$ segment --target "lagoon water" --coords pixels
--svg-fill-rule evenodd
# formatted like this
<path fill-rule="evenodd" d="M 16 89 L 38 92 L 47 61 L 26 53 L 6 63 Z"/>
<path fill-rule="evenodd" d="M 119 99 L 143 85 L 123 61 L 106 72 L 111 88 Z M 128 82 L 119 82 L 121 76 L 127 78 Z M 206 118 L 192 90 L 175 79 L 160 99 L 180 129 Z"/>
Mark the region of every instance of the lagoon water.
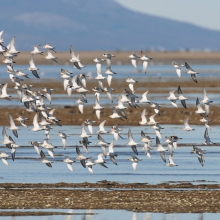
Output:
<path fill-rule="evenodd" d="M 108 169 L 98 165 L 93 166 L 94 173 L 93 175 L 77 161 L 73 164 L 74 172 L 68 170 L 66 164 L 62 161 L 67 155 L 74 159 L 77 155 L 75 149 L 76 144 L 80 147 L 82 154 L 87 155 L 79 143 L 80 138 L 78 136 L 81 131 L 81 126 L 72 126 L 55 127 L 51 132 L 51 138 L 50 142 L 58 148 L 54 149 L 55 158 L 50 158 L 45 149 L 43 150 L 50 160 L 54 162 L 52 168 L 50 168 L 40 162 L 40 157 L 35 151 L 33 147 L 22 147 L 17 149 L 16 154 L 16 158 L 14 162 L 10 159 L 8 161 L 11 166 L 7 166 L 1 163 L 0 182 L 48 183 L 67 182 L 95 182 L 103 180 L 122 182 L 128 183 L 137 182 L 145 182 L 153 184 L 170 181 L 197 181 L 201 180 L 212 181 L 208 183 L 220 182 L 220 149 L 219 144 L 211 146 L 203 146 L 202 143 L 204 141 L 203 134 L 205 130 L 204 126 L 193 126 L 196 131 L 186 132 L 181 129 L 183 125 L 163 125 L 164 129 L 161 133 L 163 138 L 161 142 L 166 148 L 166 143 L 163 142 L 165 136 L 174 135 L 176 134 L 182 138 L 178 143 L 183 146 L 174 149 L 174 162 L 179 165 L 175 167 L 167 167 L 160 157 L 159 152 L 155 152 L 156 146 L 154 139 L 152 145 L 151 158 L 147 157 L 141 147 L 143 146 L 140 140 L 141 129 L 150 136 L 155 137 L 154 131 L 149 127 L 144 126 L 130 127 L 135 141 L 139 142 L 138 150 L 139 154 L 138 157 L 143 160 L 139 162 L 136 173 L 132 168 L 131 163 L 128 159 L 134 154 L 130 147 L 126 145 L 128 141 L 127 133 L 129 128 L 127 126 L 123 127 L 122 134 L 123 139 L 115 140 L 114 149 L 118 155 L 116 159 L 118 164 L 117 166 L 110 161 L 107 156 L 106 163 Z M 15 142 L 21 146 L 31 146 L 28 141 L 36 140 L 41 142 L 45 138 L 44 131 L 34 132 L 30 133 L 27 129 L 23 128 L 18 131 L 19 139 Z M 88 147 L 89 152 L 88 156 L 92 156 L 92 160 L 96 159 L 98 154 L 101 153 L 101 148 L 96 144 L 97 140 L 97 134 L 95 134 L 89 139 L 92 143 Z M 195 154 L 191 154 L 193 144 L 199 145 L 208 152 L 204 155 L 205 161 L 203 168 L 200 164 Z M 212 126 L 212 130 L 209 132 L 211 140 L 216 143 L 220 143 L 219 132 L 220 134 L 220 126 Z M 57 137 L 57 134 L 60 130 L 68 134 L 73 134 L 67 140 L 67 149 L 63 150 L 61 143 L 61 138 Z M 109 134 L 101 135 L 108 143 L 112 140 L 113 136 Z M 10 150 L 6 148 L 1 144 L 2 148 L 10 155 Z M 95 132 L 98 127 L 94 127 Z M 13 135 L 8 131 L 8 135 Z"/>
<path fill-rule="evenodd" d="M 45 138 L 44 131 L 36 132 L 32 132 L 22 127 L 18 132 L 20 138 L 15 141 L 22 147 L 17 149 L 15 162 L 8 160 L 10 167 L 0 162 L 0 182 L 30 183 L 85 182 L 91 182 L 93 183 L 104 180 L 128 183 L 137 182 L 155 184 L 163 182 L 176 181 L 190 181 L 195 184 L 198 184 L 205 180 L 206 184 L 220 183 L 220 144 L 209 146 L 202 145 L 205 128 L 204 126 L 192 126 L 196 131 L 186 132 L 181 129 L 184 125 L 163 125 L 164 129 L 161 131 L 162 137 L 161 143 L 165 146 L 164 139 L 165 136 L 176 135 L 183 138 L 178 142 L 181 146 L 174 150 L 174 162 L 179 165 L 175 167 L 167 167 L 160 157 L 159 153 L 155 151 L 156 147 L 154 139 L 152 143 L 151 159 L 146 156 L 141 148 L 140 135 L 141 129 L 150 136 L 155 137 L 154 131 L 150 128 L 145 126 L 127 126 L 123 127 L 122 136 L 125 139 L 119 139 L 115 144 L 115 152 L 118 153 L 117 161 L 118 165 L 114 165 L 107 157 L 106 160 L 108 169 L 96 164 L 93 168 L 95 170 L 93 175 L 78 162 L 73 164 L 74 173 L 68 170 L 66 164 L 62 161 L 68 154 L 73 160 L 77 156 L 74 145 L 80 146 L 79 142 L 80 126 L 64 126 L 60 127 L 55 127 L 51 132 L 51 138 L 50 142 L 58 148 L 54 149 L 55 158 L 50 158 L 44 148 L 43 150 L 48 157 L 53 163 L 53 167 L 50 168 L 40 162 L 40 157 L 30 145 L 29 142 L 34 140 L 41 141 Z M 46 220 L 67 219 L 92 219 L 96 220 L 121 219 L 145 220 L 164 219 L 170 220 L 195 219 L 219 219 L 219 214 L 202 213 L 191 214 L 138 213 L 119 210 L 53 210 L 80 215 L 52 216 L 13 217 L 13 219 L 42 219 Z M 139 73 L 135 73 L 134 68 L 130 65 L 121 66 L 117 65 L 112 67 L 112 70 L 118 73 L 115 78 L 124 78 L 128 76 L 166 81 L 172 79 L 179 80 L 174 69 L 171 65 L 149 65 L 147 74 Z M 50 66 L 45 66 L 38 66 L 41 79 L 50 79 L 62 81 L 59 77 L 59 72 L 61 68 L 65 68 L 78 74 L 78 71 L 69 66 L 62 66 L 58 65 Z M 220 77 L 220 65 L 192 65 L 200 73 L 197 79 L 202 78 L 215 79 Z M 137 167 L 137 172 L 133 171 L 129 157 L 134 154 L 130 147 L 125 145 L 128 141 L 127 134 L 129 127 L 130 127 L 135 141 L 139 143 L 138 149 L 140 161 Z M 73 104 L 76 98 L 73 93 L 70 99 L 66 95 L 54 94 L 52 104 L 52 106 L 61 106 Z M 196 155 L 191 153 L 193 143 L 206 150 L 204 167 L 202 167 L 199 162 Z M 94 160 L 101 151 L 100 147 L 96 145 L 97 139 L 97 135 L 93 135 L 90 139 L 91 143 L 89 146 L 89 155 Z M 210 137 L 213 142 L 220 143 L 220 126 L 211 126 L 209 133 Z M 169 95 L 167 94 L 149 94 L 149 98 L 164 105 L 170 104 L 165 98 Z M 67 139 L 67 149 L 63 150 L 61 143 L 61 139 L 56 135 L 60 131 L 73 135 Z M 220 104 L 219 95 L 210 88 L 209 97 L 214 101 L 216 105 Z M 95 76 L 95 65 L 90 65 L 80 72 L 89 73 L 90 76 Z M 201 97 L 201 92 L 199 89 L 197 94 L 189 95 L 188 105 L 195 105 L 195 97 Z M 1 78 L 4 80 L 8 79 L 5 66 L 0 66 Z M 13 95 L 14 99 L 10 103 L 11 107 L 21 106 Z M 109 142 L 113 139 L 113 135 L 101 135 L 105 140 Z M 109 103 L 106 97 L 102 97 L 100 103 L 105 104 Z M 181 81 L 190 77 L 186 73 L 182 73 Z M 1 106 L 9 106 L 8 101 L 1 100 Z M 1 149 L 10 154 L 10 150 L 0 144 Z M 28 66 L 16 66 L 16 69 L 26 69 Z M 7 130 L 7 133 L 15 139 L 11 131 Z M 95 215 L 85 215 L 84 212 L 95 213 Z M 12 219 L 11 215 L 10 217 L 0 217 L 0 219 Z M 86 155 L 81 146 L 80 148 L 82 153 Z M 114 98 L 118 98 L 115 93 Z M 88 95 L 88 99 L 93 98 Z M 97 126 L 93 129 L 97 131 Z"/>

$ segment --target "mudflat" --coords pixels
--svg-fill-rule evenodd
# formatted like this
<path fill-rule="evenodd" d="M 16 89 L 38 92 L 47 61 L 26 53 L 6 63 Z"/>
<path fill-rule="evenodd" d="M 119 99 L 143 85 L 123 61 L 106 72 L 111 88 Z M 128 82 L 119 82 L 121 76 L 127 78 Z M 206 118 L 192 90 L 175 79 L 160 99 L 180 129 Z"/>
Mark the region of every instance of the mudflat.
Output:
<path fill-rule="evenodd" d="M 162 52 L 156 51 L 144 51 L 147 55 L 153 58 L 152 62 L 156 64 L 157 63 L 171 64 L 174 61 L 183 62 L 187 61 L 191 61 L 191 63 L 210 64 L 220 64 L 220 52 L 216 52 L 186 51 L 166 51 Z M 102 57 L 102 54 L 106 53 L 110 53 L 116 56 L 112 60 L 112 64 L 130 64 L 130 58 L 127 57 L 134 53 L 140 56 L 141 55 L 140 51 L 75 51 L 74 50 L 75 54 L 80 54 L 80 59 L 84 65 L 93 64 L 95 63 L 91 60 L 95 57 Z M 57 53 L 53 53 L 57 58 L 58 64 L 62 65 L 67 64 L 70 57 L 70 51 L 57 51 Z M 23 51 L 13 60 L 18 64 L 28 64 L 30 57 L 30 52 Z M 35 64 L 40 64 L 49 65 L 53 64 L 53 61 L 49 61 L 43 57 L 47 54 L 45 51 L 45 55 L 39 55 L 34 57 Z"/>
<path fill-rule="evenodd" d="M 149 117 L 155 113 L 153 108 L 151 108 L 149 104 L 139 104 L 140 107 L 135 108 L 129 107 L 126 111 L 127 119 L 119 120 L 121 119 L 112 119 L 108 118 L 112 113 L 112 106 L 118 104 L 115 99 L 112 105 L 109 99 L 109 102 L 101 112 L 101 119 L 98 121 L 95 115 L 95 110 L 91 107 L 94 105 L 94 101 L 89 100 L 89 103 L 85 103 L 83 115 L 80 113 L 76 102 L 70 98 L 69 105 L 59 106 L 53 106 L 57 110 L 53 114 L 61 120 L 61 125 L 80 125 L 87 119 L 91 119 L 91 115 L 93 115 L 92 119 L 97 121 L 96 126 L 98 126 L 100 122 L 107 120 L 105 126 L 111 126 L 116 124 L 125 125 L 140 125 L 138 123 L 141 119 L 141 114 L 144 108 L 146 108 L 147 117 Z M 171 80 L 167 82 L 159 81 L 155 80 L 151 81 L 147 79 L 137 83 L 138 93 L 142 94 L 148 90 L 150 95 L 152 93 L 157 94 L 166 93 L 169 97 L 169 90 L 177 89 L 180 85 L 186 98 L 188 93 L 201 93 L 202 97 L 202 89 L 204 85 L 209 92 L 209 88 L 212 88 L 212 93 L 220 93 L 219 87 L 220 83 L 219 79 L 211 80 L 213 79 L 199 79 L 199 83 L 195 83 L 189 77 L 189 80 L 178 80 L 180 81 Z M 183 124 L 185 119 L 190 116 L 190 124 L 197 124 L 202 125 L 204 124 L 198 120 L 202 117 L 194 112 L 197 110 L 196 103 L 196 96 L 195 99 L 195 106 L 191 106 L 184 108 L 180 103 L 178 108 L 173 107 L 172 105 L 164 107 L 163 104 L 160 109 L 162 116 L 156 116 L 154 119 L 162 124 Z M 20 115 L 29 118 L 26 125 L 32 125 L 35 112 L 27 112 L 23 104 L 18 102 L 16 106 L 11 105 L 12 106 L 0 107 L 0 117 L 1 125 L 7 126 L 9 124 L 8 117 L 9 112 L 14 118 Z M 62 79 L 60 82 L 51 80 L 49 81 L 31 81 L 30 83 L 34 86 L 32 90 L 37 91 L 45 87 L 53 88 L 55 89 L 54 93 L 59 94 L 66 94 L 66 98 L 68 96 L 61 83 Z M 210 106 L 209 118 L 212 120 L 210 125 L 218 125 L 220 120 L 220 114 L 219 116 L 220 107 L 213 102 Z M 112 94 L 120 94 L 128 85 L 121 79 L 113 80 L 112 84 L 114 85 L 115 90 Z M 94 80 L 88 80 L 87 87 L 89 91 L 88 94 L 95 94 L 92 90 L 93 87 L 97 86 L 97 82 Z M 15 89 L 9 91 L 15 98 Z M 13 83 L 9 83 L 9 88 L 13 87 Z M 53 93 L 52 95 L 52 105 L 53 105 Z M 106 94 L 101 94 L 101 96 L 106 96 Z M 8 100 L 8 106 L 11 103 Z M 139 100 L 141 97 L 139 94 Z"/>
<path fill-rule="evenodd" d="M 163 183 L 155 185 L 150 185 L 146 183 L 138 183 L 126 184 L 106 181 L 102 181 L 97 183 L 76 183 L 38 184 L 30 184 L 8 183 L 0 184 L 0 198 L 1 200 L 0 209 L 42 209 L 46 208 L 65 209 L 121 209 L 142 212 L 162 212 L 166 213 L 170 212 L 181 213 L 187 213 L 192 212 L 196 213 L 203 212 L 220 212 L 220 184 L 207 184 L 206 182 L 195 185 L 190 182 L 186 182 L 180 183 L 176 182 L 170 183 Z M 4 213 L 0 213 L 0 215 L 4 215 Z"/>

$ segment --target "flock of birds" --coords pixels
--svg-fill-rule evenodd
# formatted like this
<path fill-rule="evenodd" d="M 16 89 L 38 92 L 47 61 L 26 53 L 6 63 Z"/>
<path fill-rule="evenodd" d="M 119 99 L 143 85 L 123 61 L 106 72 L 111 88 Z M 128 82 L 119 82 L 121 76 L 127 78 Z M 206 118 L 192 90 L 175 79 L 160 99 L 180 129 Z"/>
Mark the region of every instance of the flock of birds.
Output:
<path fill-rule="evenodd" d="M 25 79 L 29 79 L 29 75 L 21 70 L 14 70 L 14 57 L 18 56 L 20 52 L 15 49 L 15 36 L 11 41 L 8 46 L 4 46 L 4 39 L 2 38 L 3 30 L 0 34 L 0 52 L 4 58 L 3 62 L 6 66 L 9 77 L 18 95 L 19 100 L 24 106 L 28 112 L 35 112 L 31 131 L 35 132 L 44 130 L 46 137 L 42 142 L 37 140 L 29 142 L 34 148 L 41 159 L 41 162 L 52 168 L 52 162 L 39 147 L 47 150 L 49 156 L 54 159 L 54 148 L 53 144 L 49 142 L 52 125 L 61 126 L 61 120 L 54 116 L 55 109 L 52 109 L 45 104 L 45 98 L 51 105 L 53 88 L 42 88 L 42 91 L 33 91 L 32 85 L 28 84 L 21 84 Z M 143 142 L 143 148 L 147 157 L 151 157 L 150 151 L 154 149 L 150 146 L 152 139 L 156 139 L 157 151 L 167 166 L 172 167 L 177 166 L 173 160 L 173 148 L 177 148 L 177 141 L 182 138 L 172 135 L 166 138 L 164 142 L 168 145 L 167 150 L 161 143 L 162 137 L 160 131 L 163 128 L 160 123 L 155 121 L 155 116 L 160 116 L 160 109 L 161 105 L 155 102 L 148 100 L 147 96 L 148 92 L 147 90 L 138 101 L 138 95 L 135 95 L 135 86 L 136 80 L 129 76 L 125 81 L 130 89 L 126 89 L 119 94 L 117 101 L 117 105 L 113 107 L 112 113 L 108 118 L 123 120 L 127 119 L 126 108 L 137 108 L 141 102 L 154 108 L 155 113 L 147 119 L 145 108 L 141 114 L 141 121 L 138 123 L 143 126 L 148 124 L 155 132 L 156 138 L 151 137 L 141 131 L 141 142 Z M 117 154 L 114 150 L 114 142 L 123 137 L 120 134 L 122 130 L 119 125 L 112 126 L 108 132 L 105 128 L 106 119 L 100 123 L 99 128 L 96 132 L 98 140 L 96 144 L 101 146 L 100 154 L 98 154 L 97 159 L 93 160 L 88 156 L 84 156 L 81 151 L 79 146 L 76 146 L 76 152 L 78 156 L 75 159 L 80 161 L 83 167 L 88 168 L 89 172 L 93 173 L 93 166 L 97 164 L 107 168 L 105 158 L 108 157 L 117 166 L 116 158 Z M 112 77 L 116 74 L 111 68 L 111 61 L 115 56 L 109 53 L 104 53 L 101 58 L 94 57 L 93 61 L 96 66 L 97 76 L 93 78 L 98 81 L 98 86 L 93 88 L 95 103 L 93 107 L 95 111 L 97 119 L 100 120 L 101 113 L 105 107 L 100 105 L 100 96 L 105 91 L 111 103 L 113 103 L 112 92 L 115 90 L 111 87 Z M 88 103 L 86 95 L 88 91 L 86 84 L 87 80 L 87 75 L 80 73 L 73 76 L 71 72 L 65 69 L 61 69 L 60 76 L 63 80 L 64 89 L 70 97 L 73 91 L 79 92 L 80 97 L 76 102 L 80 111 L 83 115 L 83 107 Z M 34 46 L 34 50 L 30 52 L 29 69 L 35 78 L 40 78 L 38 74 L 38 69 L 34 62 L 34 56 L 47 54 L 45 58 L 57 63 L 57 59 L 53 53 L 56 53 L 55 48 L 47 42 L 42 48 L 48 51 L 40 51 L 40 45 Z M 205 88 L 203 88 L 203 95 L 204 99 L 200 102 L 206 106 L 204 111 L 197 97 L 196 104 L 198 109 L 195 113 L 201 115 L 201 120 L 206 126 L 204 136 L 205 140 L 203 144 L 207 145 L 212 143 L 209 137 L 208 130 L 210 129 L 209 122 L 209 106 L 212 101 L 208 98 L 207 93 Z M 97 122 L 91 119 L 87 119 L 82 123 L 81 134 L 77 135 L 82 139 L 79 142 L 87 155 L 89 152 L 88 146 L 90 143 L 89 138 L 94 134 L 93 129 L 93 124 Z M 133 138 L 131 128 L 128 131 L 128 141 L 127 146 L 130 146 L 135 156 L 131 156 L 128 160 L 132 162 L 132 168 L 136 171 L 138 162 L 142 160 L 138 158 L 137 142 Z M 16 150 L 19 146 L 12 137 L 7 134 L 5 126 L 3 127 L 2 134 L 3 139 L 2 143 L 11 150 L 11 158 L 14 161 Z M 186 102 L 188 98 L 184 96 L 182 90 L 179 85 L 178 90 L 178 96 L 175 95 L 175 90 L 170 91 L 168 99 L 174 107 L 178 107 L 175 101 L 179 100 L 184 108 L 187 108 Z M 10 126 L 8 129 L 12 131 L 14 135 L 17 139 L 20 127 L 15 124 L 14 120 L 18 121 L 20 125 L 27 128 L 25 121 L 29 119 L 21 116 L 14 119 L 10 114 L 8 115 Z M 148 63 L 152 58 L 148 56 L 141 51 L 141 57 L 135 54 L 129 55 L 132 65 L 137 69 L 137 60 L 143 61 L 143 69 L 145 74 L 147 71 Z M 198 72 L 194 71 L 185 61 L 185 65 L 181 65 L 174 63 L 178 77 L 181 77 L 182 66 L 186 68 L 186 72 L 190 75 L 195 83 L 197 83 L 197 77 Z M 69 60 L 76 69 L 80 70 L 85 67 L 81 62 L 79 55 L 75 55 L 72 45 L 70 51 L 71 58 Z M 193 146 L 193 153 L 198 154 L 198 159 L 202 166 L 204 165 L 204 158 L 205 150 L 197 147 Z M 0 99 L 11 100 L 11 97 L 7 92 L 8 83 L 1 85 Z M 66 140 L 70 135 L 61 131 L 56 135 L 61 138 L 63 149 L 66 150 Z M 73 171 L 72 163 L 76 162 L 67 155 L 63 161 L 67 163 L 68 168 Z M 10 156 L 3 150 L 0 155 L 4 164 L 9 165 L 7 160 Z M 113 135 L 113 140 L 109 143 L 105 141 L 101 135 L 108 134 Z M 183 130 L 188 131 L 195 130 L 189 126 L 189 117 L 185 121 Z M 101 68 L 104 61 L 108 64 L 105 73 L 108 77 L 104 76 Z M 165 151 L 169 151 L 169 162 L 167 163 Z M 107 82 L 107 87 L 102 86 L 105 79 Z"/>

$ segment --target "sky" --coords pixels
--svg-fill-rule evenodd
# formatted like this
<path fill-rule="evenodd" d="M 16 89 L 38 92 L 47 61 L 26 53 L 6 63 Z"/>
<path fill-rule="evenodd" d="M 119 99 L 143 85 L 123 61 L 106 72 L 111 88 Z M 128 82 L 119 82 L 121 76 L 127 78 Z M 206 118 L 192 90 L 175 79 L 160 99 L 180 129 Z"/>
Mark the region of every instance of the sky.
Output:
<path fill-rule="evenodd" d="M 185 22 L 197 25 L 201 27 L 208 28 L 214 30 L 220 30 L 220 0 L 207 0 L 209 1 L 203 0 L 113 0 L 119 3 L 124 6 L 135 11 L 136 11 L 148 14 L 162 17 Z"/>

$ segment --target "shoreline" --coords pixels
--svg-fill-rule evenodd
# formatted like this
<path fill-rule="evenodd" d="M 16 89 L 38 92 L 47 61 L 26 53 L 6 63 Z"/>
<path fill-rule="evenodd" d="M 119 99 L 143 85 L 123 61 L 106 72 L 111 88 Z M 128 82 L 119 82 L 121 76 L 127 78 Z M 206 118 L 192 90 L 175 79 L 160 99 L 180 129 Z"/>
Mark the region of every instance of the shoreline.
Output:
<path fill-rule="evenodd" d="M 182 62 L 189 61 L 193 64 L 197 63 L 198 64 L 220 64 L 220 52 L 216 51 L 211 52 L 189 51 L 166 51 L 162 52 L 154 51 L 144 51 L 147 55 L 153 58 L 150 64 L 172 64 L 174 61 L 183 63 Z M 139 56 L 141 51 L 74 51 L 76 55 L 80 53 L 80 59 L 83 65 L 93 64 L 95 63 L 91 60 L 95 57 L 100 57 L 104 58 L 101 54 L 107 53 L 111 53 L 116 56 L 112 60 L 112 64 L 115 65 L 119 64 L 123 65 L 127 64 L 131 64 L 130 60 L 131 59 L 127 57 L 135 52 Z M 57 51 L 57 53 L 53 53 L 54 56 L 57 57 L 58 65 L 72 64 L 68 61 L 71 57 L 69 51 Z M 30 57 L 31 53 L 26 51 L 22 51 L 18 56 L 14 58 L 15 64 L 23 65 L 24 64 L 28 64 Z M 48 53 L 44 52 L 44 55 L 35 55 L 34 60 L 36 64 L 49 65 L 56 64 L 52 61 L 45 59 L 44 57 Z M 1 61 L 0 65 L 4 65 Z"/>
<path fill-rule="evenodd" d="M 69 100 L 69 105 L 53 105 L 53 93 L 52 96 L 52 104 L 49 106 L 47 100 L 45 100 L 45 104 L 52 108 L 56 108 L 54 115 L 61 120 L 61 125 L 80 125 L 87 119 L 92 119 L 98 122 L 94 125 L 97 126 L 103 121 L 107 119 L 105 126 L 111 126 L 117 124 L 121 126 L 135 125 L 138 126 L 141 119 L 141 114 L 144 108 L 148 111 L 146 112 L 147 118 L 154 114 L 154 110 L 147 103 L 140 104 L 140 107 L 134 108 L 130 107 L 125 111 L 128 119 L 123 119 L 124 121 L 117 119 L 111 119 L 107 117 L 112 114 L 112 106 L 117 105 L 117 101 L 115 98 L 113 104 L 110 102 L 104 105 L 105 109 L 101 113 L 101 117 L 99 121 L 94 114 L 96 112 L 91 108 L 94 104 L 94 101 L 90 99 L 88 103 L 85 104 L 83 114 L 80 113 L 74 97 L 69 98 L 60 82 L 34 82 L 30 84 L 34 86 L 32 91 L 37 91 L 45 87 L 55 88 L 54 94 L 64 94 Z M 178 86 L 181 86 L 183 93 L 187 95 L 191 93 L 200 93 L 202 98 L 202 89 L 204 84 L 208 93 L 213 92 L 211 93 L 220 94 L 219 85 L 219 79 L 213 80 L 201 79 L 200 83 L 196 84 L 190 79 L 186 81 L 172 81 L 166 82 L 158 81 L 149 81 L 147 78 L 146 81 L 141 81 L 137 83 L 139 89 L 137 94 L 142 94 L 148 90 L 149 90 L 148 96 L 151 100 L 151 94 L 167 94 L 167 97 L 171 89 L 176 89 L 176 95 Z M 203 123 L 199 121 L 200 115 L 196 114 L 194 110 L 197 110 L 196 103 L 196 95 L 195 98 L 195 106 L 190 105 L 186 109 L 178 103 L 179 108 L 172 107 L 172 105 L 168 106 L 161 106 L 161 116 L 156 116 L 155 119 L 161 124 L 169 124 L 178 125 L 183 124 L 186 118 L 190 116 L 190 125 L 203 125 Z M 21 115 L 30 119 L 26 122 L 28 126 L 32 126 L 32 122 L 35 112 L 27 112 L 22 103 L 16 102 L 16 105 L 12 105 L 11 101 L 7 101 L 9 106 L 1 106 L 0 117 L 2 127 L 3 126 L 9 126 L 8 113 L 14 118 Z M 210 107 L 210 111 L 209 118 L 212 120 L 209 126 L 215 125 L 219 125 L 220 117 L 219 113 L 220 107 L 214 103 Z M 123 83 L 119 80 L 113 80 L 115 90 L 113 94 L 118 96 L 124 89 L 128 87 L 127 83 Z M 89 81 L 87 84 L 88 94 L 95 94 L 92 90 L 93 87 L 97 86 L 97 81 Z M 8 86 L 10 90 L 9 94 L 18 99 L 14 90 L 11 90 L 13 84 L 10 82 Z M 101 93 L 101 97 L 107 97 L 105 93 Z M 142 95 L 138 95 L 140 100 L 141 96 Z M 76 97 L 80 97 L 79 93 Z"/>
<path fill-rule="evenodd" d="M 220 184 L 206 184 L 206 182 L 196 185 L 189 182 L 168 184 L 170 183 L 163 183 L 155 185 L 149 185 L 146 183 L 140 183 L 124 184 L 113 182 L 101 181 L 97 183 L 89 183 L 69 184 L 65 183 L 49 184 L 29 184 L 1 183 L 0 196 L 1 200 L 0 209 L 43 209 L 47 208 L 54 209 L 107 209 L 124 210 L 140 212 L 186 213 L 193 212 L 191 213 L 206 212 L 215 213 L 220 211 L 220 206 L 218 205 L 220 202 Z"/>

